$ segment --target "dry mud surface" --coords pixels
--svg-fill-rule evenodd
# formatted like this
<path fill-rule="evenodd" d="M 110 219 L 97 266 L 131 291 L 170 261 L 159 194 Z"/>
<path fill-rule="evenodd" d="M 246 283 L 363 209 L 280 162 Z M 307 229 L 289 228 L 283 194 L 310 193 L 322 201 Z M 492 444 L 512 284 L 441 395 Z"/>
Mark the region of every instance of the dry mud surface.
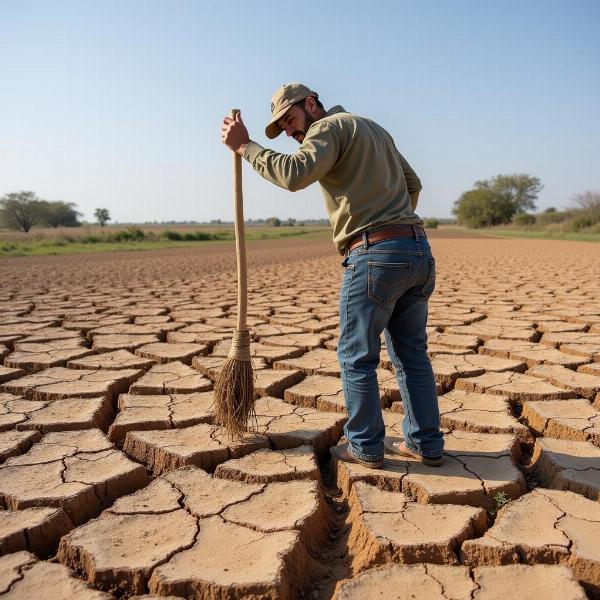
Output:
<path fill-rule="evenodd" d="M 433 231 L 430 236 L 437 262 L 437 288 L 431 299 L 428 334 L 446 443 L 445 463 L 439 470 L 390 454 L 382 471 L 330 460 L 329 448 L 343 441 L 345 407 L 337 359 L 339 259 L 328 241 L 282 240 L 248 244 L 249 316 L 257 398 L 255 429 L 234 441 L 212 421 L 213 384 L 227 354 L 237 309 L 234 246 L 218 244 L 191 249 L 0 260 L 0 598 L 280 599 L 355 600 L 378 597 L 420 600 L 600 599 L 600 246 L 586 243 L 484 238 Z M 377 372 L 387 435 L 402 437 L 403 404 L 386 350 Z"/>

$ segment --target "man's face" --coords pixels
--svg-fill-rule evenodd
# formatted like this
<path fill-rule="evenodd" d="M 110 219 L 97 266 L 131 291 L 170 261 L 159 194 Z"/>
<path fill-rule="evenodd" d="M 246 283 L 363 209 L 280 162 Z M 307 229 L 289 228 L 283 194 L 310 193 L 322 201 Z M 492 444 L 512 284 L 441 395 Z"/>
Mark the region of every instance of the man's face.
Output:
<path fill-rule="evenodd" d="M 298 143 L 302 143 L 309 128 L 316 120 L 311 116 L 303 105 L 293 105 L 277 123 L 280 128 L 289 136 L 293 137 Z"/>

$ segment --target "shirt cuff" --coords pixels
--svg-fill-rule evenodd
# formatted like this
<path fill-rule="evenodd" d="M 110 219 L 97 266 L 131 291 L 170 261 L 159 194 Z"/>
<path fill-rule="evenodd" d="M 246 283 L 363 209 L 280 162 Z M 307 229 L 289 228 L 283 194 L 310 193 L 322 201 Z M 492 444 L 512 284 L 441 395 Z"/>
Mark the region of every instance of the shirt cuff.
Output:
<path fill-rule="evenodd" d="M 255 161 L 258 155 L 264 148 L 259 144 L 253 141 L 249 141 L 244 151 L 243 156 L 250 164 L 254 164 Z"/>

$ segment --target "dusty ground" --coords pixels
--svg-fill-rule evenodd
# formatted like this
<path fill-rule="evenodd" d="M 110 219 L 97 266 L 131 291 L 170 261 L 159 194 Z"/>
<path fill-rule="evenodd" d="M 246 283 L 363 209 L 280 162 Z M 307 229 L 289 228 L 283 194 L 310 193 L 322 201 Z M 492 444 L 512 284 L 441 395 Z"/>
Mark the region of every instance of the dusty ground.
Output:
<path fill-rule="evenodd" d="M 600 244 L 483 238 L 431 232 L 439 283 L 430 304 L 429 339 L 446 439 L 446 462 L 439 470 L 388 455 L 386 468 L 379 472 L 329 461 L 329 448 L 341 441 L 345 413 L 336 357 L 338 260 L 329 241 L 284 240 L 249 243 L 249 309 L 257 393 L 257 431 L 233 443 L 211 422 L 212 383 L 228 350 L 236 299 L 233 247 L 219 244 L 190 249 L 0 260 L 0 598 L 302 598 L 525 599 L 600 598 Z M 385 352 L 378 373 L 388 435 L 401 435 L 402 402 Z"/>

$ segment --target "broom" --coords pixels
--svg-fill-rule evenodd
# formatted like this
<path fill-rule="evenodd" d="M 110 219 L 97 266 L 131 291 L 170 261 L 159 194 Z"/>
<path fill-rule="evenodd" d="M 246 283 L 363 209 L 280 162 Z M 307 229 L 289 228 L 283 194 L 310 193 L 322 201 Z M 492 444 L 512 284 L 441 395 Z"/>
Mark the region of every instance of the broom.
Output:
<path fill-rule="evenodd" d="M 237 270 L 237 327 L 234 331 L 230 350 L 216 381 L 214 388 L 215 422 L 226 428 L 229 438 L 241 438 L 247 430 L 248 422 L 255 417 L 254 377 L 250 352 L 250 336 L 246 326 L 247 306 L 247 280 L 243 206 L 241 156 L 233 151 L 235 227 Z M 240 110 L 232 108 L 230 116 L 234 119 Z"/>

